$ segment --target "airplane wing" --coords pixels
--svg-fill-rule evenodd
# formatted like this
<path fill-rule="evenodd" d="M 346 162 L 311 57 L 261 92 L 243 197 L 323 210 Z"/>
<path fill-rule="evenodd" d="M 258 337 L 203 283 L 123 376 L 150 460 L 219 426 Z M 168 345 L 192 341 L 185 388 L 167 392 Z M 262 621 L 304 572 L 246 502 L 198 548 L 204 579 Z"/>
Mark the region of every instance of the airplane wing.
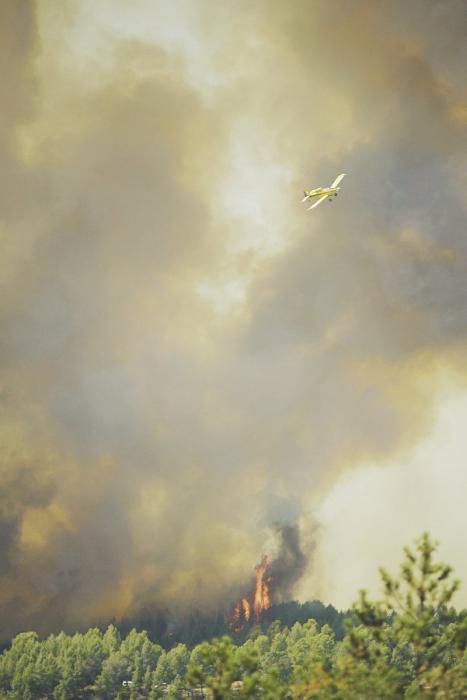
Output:
<path fill-rule="evenodd" d="M 302 203 L 308 200 L 306 199 L 309 199 L 309 194 L 308 196 L 305 192 L 305 195 L 303 199 L 302 200 L 301 199 Z"/>
<path fill-rule="evenodd" d="M 347 173 L 343 173 L 339 175 L 331 185 L 330 187 L 332 188 L 337 186 L 345 176 L 346 174 Z"/>
<path fill-rule="evenodd" d="M 316 207 L 317 206 L 327 198 L 328 196 L 329 195 L 325 194 L 316 201 L 312 206 L 308 207 L 308 210 L 310 210 Z"/>

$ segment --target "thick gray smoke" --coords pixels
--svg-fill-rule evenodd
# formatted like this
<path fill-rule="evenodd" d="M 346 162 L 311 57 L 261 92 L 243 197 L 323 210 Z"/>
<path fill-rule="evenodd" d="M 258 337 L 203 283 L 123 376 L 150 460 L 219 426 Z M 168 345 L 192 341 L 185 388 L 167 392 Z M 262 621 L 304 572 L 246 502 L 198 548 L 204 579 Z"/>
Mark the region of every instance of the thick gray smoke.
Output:
<path fill-rule="evenodd" d="M 30 626 L 44 631 L 126 616 L 143 607 L 218 609 L 248 579 L 267 542 L 272 523 L 285 521 L 274 569 L 283 600 L 292 594 L 311 551 L 289 524 L 299 521 L 301 534 L 308 532 L 308 512 L 336 475 L 365 459 L 380 460 L 417 441 L 430 427 L 432 404 L 431 372 L 441 364 L 463 381 L 467 323 L 466 154 L 466 96 L 459 67 L 464 58 L 465 3 L 418 3 L 358 1 L 338 11 L 327 3 L 273 2 L 215 7 L 190 5 L 200 46 L 210 44 L 206 60 L 217 78 L 209 94 L 197 90 L 184 57 L 140 38 L 111 37 L 105 59 L 96 58 L 96 70 L 87 72 L 60 54 L 75 37 L 79 3 L 66 3 L 66 12 L 54 14 L 56 42 L 44 42 L 50 20 L 42 3 L 3 1 L 0 10 L 1 105 L 0 256 L 0 609 L 5 637 Z M 280 201 L 287 216 L 283 251 L 267 258 L 253 247 L 236 258 L 229 243 L 236 224 L 213 195 L 216 185 L 231 172 L 232 137 L 240 127 L 291 174 L 287 188 L 267 195 Z M 222 316 L 198 290 L 202 280 L 216 279 L 225 268 L 249 272 L 244 303 Z M 348 173 L 342 199 L 310 218 L 298 207 L 302 186 L 328 182 L 344 168 Z M 143 5 L 150 24 L 164 24 L 164 3 Z M 81 26 L 81 51 L 92 51 L 92 31 Z M 251 216 L 252 240 L 259 223 Z"/>
<path fill-rule="evenodd" d="M 286 601 L 292 599 L 295 586 L 302 576 L 308 563 L 305 553 L 300 546 L 300 536 L 298 528 L 293 525 L 287 525 L 278 528 L 279 540 L 280 545 L 277 557 L 269 564 L 267 573 L 271 580 L 272 601 L 273 603 Z"/>

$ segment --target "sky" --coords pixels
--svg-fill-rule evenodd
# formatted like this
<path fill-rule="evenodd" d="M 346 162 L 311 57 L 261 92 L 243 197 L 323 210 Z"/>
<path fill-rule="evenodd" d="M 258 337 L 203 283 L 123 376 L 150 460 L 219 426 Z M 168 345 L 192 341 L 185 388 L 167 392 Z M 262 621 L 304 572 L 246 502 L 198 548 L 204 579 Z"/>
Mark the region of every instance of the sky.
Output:
<path fill-rule="evenodd" d="M 6 636 L 31 627 L 42 633 L 124 616 L 150 605 L 170 610 L 218 610 L 242 591 L 262 553 L 278 550 L 278 527 L 297 528 L 306 565 L 292 595 L 347 607 L 363 586 L 378 595 L 378 565 L 396 571 L 404 547 L 427 529 L 440 543 L 440 553 L 467 582 L 464 442 L 467 416 L 467 86 L 465 81 L 467 16 L 464 0 L 322 2 L 178 0 L 6 1 L 1 5 L 0 222 L 0 609 Z M 309 213 L 301 202 L 303 189 L 331 183 L 339 172 L 347 172 L 338 197 Z M 467 605 L 467 583 L 457 598 Z"/>

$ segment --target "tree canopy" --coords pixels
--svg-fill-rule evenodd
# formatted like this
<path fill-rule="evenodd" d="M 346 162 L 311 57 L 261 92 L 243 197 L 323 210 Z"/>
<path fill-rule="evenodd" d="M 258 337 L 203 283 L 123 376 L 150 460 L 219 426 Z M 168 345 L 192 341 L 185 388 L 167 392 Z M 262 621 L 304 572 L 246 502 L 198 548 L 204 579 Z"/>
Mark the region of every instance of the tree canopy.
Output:
<path fill-rule="evenodd" d="M 113 624 L 104 631 L 93 628 L 84 633 L 51 635 L 42 641 L 33 631 L 18 634 L 0 657 L 0 698 L 19 700 L 140 699 L 206 697 L 213 699 L 235 698 L 353 700 L 408 698 L 456 699 L 467 696 L 467 610 L 457 611 L 452 605 L 452 599 L 460 583 L 452 577 L 451 567 L 435 560 L 436 545 L 425 532 L 415 544 L 415 549 L 406 548 L 399 575 L 394 577 L 382 568 L 383 598 L 372 602 L 363 590 L 346 620 L 334 618 L 336 611 L 316 602 L 301 606 L 295 603 L 285 604 L 282 609 L 282 620 L 266 618 L 258 625 L 246 628 L 241 635 L 226 635 L 191 645 L 179 642 L 170 648 L 152 641 L 147 632 L 133 629 L 123 636 Z M 327 610 L 335 625 L 325 624 Z M 316 612 L 315 616 L 304 617 L 304 610 Z"/>

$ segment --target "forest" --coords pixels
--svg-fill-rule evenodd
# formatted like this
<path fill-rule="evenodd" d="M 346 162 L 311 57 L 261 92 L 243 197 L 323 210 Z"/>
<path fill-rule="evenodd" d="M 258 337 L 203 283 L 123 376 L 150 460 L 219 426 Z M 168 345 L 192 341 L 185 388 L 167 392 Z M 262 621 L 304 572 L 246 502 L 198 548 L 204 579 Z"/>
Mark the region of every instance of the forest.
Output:
<path fill-rule="evenodd" d="M 19 633 L 0 655 L 0 698 L 20 700 L 142 699 L 204 697 L 216 700 L 226 698 L 251 698 L 303 700 L 310 698 L 353 700 L 408 698 L 458 699 L 467 696 L 467 610 L 457 611 L 451 601 L 461 582 L 452 577 L 452 567 L 436 560 L 436 545 L 425 532 L 412 548 L 406 547 L 399 574 L 395 576 L 380 568 L 383 590 L 382 601 L 371 601 L 363 590 L 348 614 L 339 613 L 331 606 L 292 603 L 267 611 L 260 624 L 248 625 L 238 634 L 224 634 L 193 643 L 178 641 L 161 644 L 145 630 L 132 629 L 126 633 L 112 624 L 104 631 L 94 627 L 83 633 L 50 635 L 42 641 L 34 631 Z"/>

